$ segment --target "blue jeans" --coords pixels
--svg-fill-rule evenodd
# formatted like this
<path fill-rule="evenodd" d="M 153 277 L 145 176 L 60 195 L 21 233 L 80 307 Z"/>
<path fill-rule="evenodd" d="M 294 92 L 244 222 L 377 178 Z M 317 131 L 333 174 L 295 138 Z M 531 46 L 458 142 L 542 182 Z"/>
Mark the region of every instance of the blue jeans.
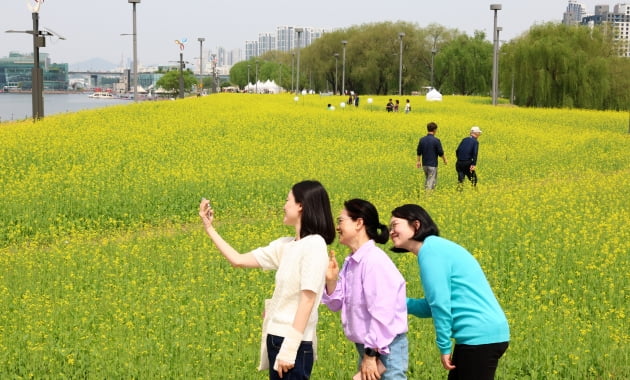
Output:
<path fill-rule="evenodd" d="M 386 368 L 385 373 L 381 376 L 381 380 L 406 380 L 407 378 L 406 374 L 408 369 L 408 341 L 406 333 L 404 333 L 396 336 L 389 346 L 390 354 L 381 354 L 380 359 Z M 358 368 L 360 369 L 362 360 L 364 355 L 364 344 L 355 343 L 359 355 Z"/>
<path fill-rule="evenodd" d="M 306 380 L 310 378 L 314 362 L 314 354 L 312 341 L 302 341 L 298 349 L 294 367 L 289 371 L 283 374 L 282 380 Z M 278 372 L 273 369 L 274 364 L 281 347 L 284 338 L 282 337 L 268 334 L 266 341 L 270 366 L 269 371 L 269 380 L 280 380 Z"/>

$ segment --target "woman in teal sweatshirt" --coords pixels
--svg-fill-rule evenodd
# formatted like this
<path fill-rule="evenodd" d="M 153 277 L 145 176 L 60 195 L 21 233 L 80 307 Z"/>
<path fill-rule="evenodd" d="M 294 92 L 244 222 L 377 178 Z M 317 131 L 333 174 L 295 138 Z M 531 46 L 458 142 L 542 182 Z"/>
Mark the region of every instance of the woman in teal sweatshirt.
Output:
<path fill-rule="evenodd" d="M 466 249 L 451 241 L 440 237 L 438 228 L 429 215 L 422 207 L 408 203 L 393 210 L 390 225 L 390 235 L 396 252 L 412 252 L 418 256 L 421 280 L 425 295 L 424 299 L 407 299 L 408 313 L 420 317 L 432 317 L 436 333 L 436 342 L 440 351 L 442 366 L 449 371 L 448 380 L 471 379 L 493 379 L 500 358 L 507 349 L 509 341 L 509 329 L 507 319 L 494 294 L 478 262 Z M 451 338 L 456 342 L 453 351 Z"/>

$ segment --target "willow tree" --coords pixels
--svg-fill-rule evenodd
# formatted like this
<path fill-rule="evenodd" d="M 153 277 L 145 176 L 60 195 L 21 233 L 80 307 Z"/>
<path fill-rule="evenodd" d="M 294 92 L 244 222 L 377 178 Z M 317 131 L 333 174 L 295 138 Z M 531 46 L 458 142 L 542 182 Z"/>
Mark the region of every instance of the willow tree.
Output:
<path fill-rule="evenodd" d="M 473 37 L 465 35 L 459 35 L 453 40 L 443 46 L 441 51 L 436 57 L 435 61 L 436 87 L 443 93 L 450 93 L 466 95 L 485 95 L 489 94 L 491 83 L 493 48 L 491 43 L 485 40 L 485 34 L 477 30 Z"/>
<path fill-rule="evenodd" d="M 611 85 L 610 64 L 614 54 L 612 38 L 604 33 L 604 29 L 570 26 L 554 23 L 549 23 L 532 27 L 527 33 L 503 46 L 500 61 L 502 95 L 514 94 L 514 104 L 526 106 L 549 107 L 567 107 L 605 109 Z"/>

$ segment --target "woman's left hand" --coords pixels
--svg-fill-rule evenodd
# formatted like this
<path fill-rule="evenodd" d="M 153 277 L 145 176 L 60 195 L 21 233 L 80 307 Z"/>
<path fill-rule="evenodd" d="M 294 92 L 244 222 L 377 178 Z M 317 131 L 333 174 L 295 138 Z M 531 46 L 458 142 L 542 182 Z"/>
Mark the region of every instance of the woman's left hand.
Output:
<path fill-rule="evenodd" d="M 276 360 L 276 364 L 274 368 L 278 373 L 280 378 L 283 378 L 283 374 L 286 373 L 291 370 L 294 366 L 294 364 L 292 364 L 285 362 L 281 360 Z"/>

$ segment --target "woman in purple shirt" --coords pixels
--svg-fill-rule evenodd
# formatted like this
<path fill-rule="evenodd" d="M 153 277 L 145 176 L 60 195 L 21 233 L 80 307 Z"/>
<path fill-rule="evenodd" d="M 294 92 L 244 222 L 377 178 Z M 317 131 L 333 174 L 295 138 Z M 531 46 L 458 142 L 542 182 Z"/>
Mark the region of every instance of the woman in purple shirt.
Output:
<path fill-rule="evenodd" d="M 375 244 L 384 244 L 388 239 L 388 229 L 384 224 L 380 223 L 377 210 L 371 203 L 360 199 L 352 199 L 344 203 L 344 208 L 337 220 L 337 229 L 340 243 L 349 247 L 352 253 L 346 258 L 340 271 L 333 252 L 331 256 L 326 277 L 326 289 L 321 300 L 332 311 L 341 311 L 341 318 L 344 332 L 348 339 L 356 344 L 359 357 L 359 371 L 361 380 L 382 379 L 380 380 L 405 379 L 408 366 L 408 358 L 406 289 L 405 280 L 387 254 Z M 379 369 L 379 361 L 387 369 L 382 373 L 382 365 Z"/>

